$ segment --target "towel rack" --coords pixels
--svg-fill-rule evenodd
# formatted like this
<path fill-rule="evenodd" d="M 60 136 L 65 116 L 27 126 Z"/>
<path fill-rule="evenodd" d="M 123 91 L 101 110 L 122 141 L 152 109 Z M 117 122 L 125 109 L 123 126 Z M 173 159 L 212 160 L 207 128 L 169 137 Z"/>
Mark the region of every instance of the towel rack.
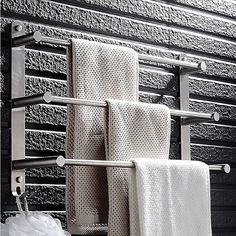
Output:
<path fill-rule="evenodd" d="M 13 163 L 13 167 L 15 170 L 26 169 L 38 168 L 47 167 L 57 166 L 62 167 L 71 165 L 74 166 L 83 166 L 106 167 L 127 168 L 135 168 L 135 164 L 133 162 L 129 161 L 117 161 L 95 160 L 73 159 L 65 159 L 63 156 L 59 155 L 60 156 L 45 158 L 34 158 L 15 161 Z M 216 164 L 214 165 L 209 165 L 209 169 L 214 171 L 222 171 L 226 173 L 230 173 L 230 166 L 227 164 Z"/>
<path fill-rule="evenodd" d="M 92 166 L 115 167 L 134 168 L 133 162 L 122 162 L 102 161 L 90 160 L 66 159 L 61 156 L 57 157 L 25 159 L 25 107 L 38 104 L 69 104 L 91 106 L 106 108 L 107 105 L 105 101 L 95 101 L 55 96 L 48 92 L 40 94 L 36 94 L 31 96 L 25 96 L 25 45 L 41 42 L 66 46 L 70 46 L 70 41 L 52 38 L 43 36 L 39 31 L 34 32 L 29 34 L 25 34 L 25 29 L 22 22 L 16 21 L 11 24 L 11 104 L 12 108 L 11 113 L 11 158 L 12 162 L 11 181 L 11 188 L 13 196 L 18 196 L 24 193 L 25 189 L 25 169 L 32 168 L 54 166 L 74 165 L 79 166 Z M 191 62 L 187 62 L 183 56 L 180 56 L 178 60 L 174 59 L 153 56 L 140 54 L 138 59 L 166 64 L 170 64 L 179 67 L 179 80 L 180 102 L 180 110 L 171 110 L 171 115 L 180 118 L 181 159 L 190 159 L 190 124 L 205 122 L 215 122 L 219 121 L 220 117 L 218 113 L 202 113 L 189 111 L 189 75 L 197 72 L 206 70 L 206 66 L 205 62 L 201 61 L 197 63 Z M 218 170 L 227 173 L 231 172 L 229 164 L 221 164 L 219 165 L 209 165 L 210 170 Z"/>
<path fill-rule="evenodd" d="M 65 97 L 53 96 L 50 92 L 46 92 L 41 94 L 24 97 L 16 98 L 17 99 L 12 99 L 12 108 L 16 108 L 29 106 L 39 104 L 45 104 L 49 103 L 60 104 L 68 104 L 79 105 L 90 106 L 107 108 L 107 102 L 80 99 L 70 98 Z M 189 124 L 191 123 L 195 123 L 192 118 L 196 118 L 200 120 L 196 123 L 198 123 L 211 120 L 212 121 L 219 121 L 220 118 L 218 113 L 217 112 L 211 113 L 204 113 L 194 112 L 179 110 L 174 110 L 170 109 L 170 113 L 172 116 L 181 117 L 186 117 L 185 122 L 185 123 L 189 122 Z"/>

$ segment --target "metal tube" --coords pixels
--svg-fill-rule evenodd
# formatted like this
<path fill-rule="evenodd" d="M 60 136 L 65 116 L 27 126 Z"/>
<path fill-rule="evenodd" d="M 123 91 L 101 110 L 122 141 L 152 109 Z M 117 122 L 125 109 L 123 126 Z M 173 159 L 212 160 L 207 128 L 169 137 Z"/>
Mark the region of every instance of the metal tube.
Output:
<path fill-rule="evenodd" d="M 165 64 L 170 64 L 172 65 L 184 67 L 184 68 L 201 70 L 202 64 L 203 63 L 195 63 L 179 60 L 178 60 L 167 58 L 153 56 L 141 54 L 139 54 L 139 59 L 152 61 Z M 204 69 L 204 66 L 203 67 Z"/>
<path fill-rule="evenodd" d="M 44 42 L 48 43 L 55 44 L 63 46 L 70 46 L 71 44 L 72 43 L 68 40 L 65 40 L 53 38 L 43 36 L 41 41 Z"/>
<path fill-rule="evenodd" d="M 25 97 L 17 98 L 12 100 L 12 108 L 16 108 L 21 107 L 38 104 L 50 103 L 53 102 L 57 104 L 63 104 L 82 105 L 89 106 L 106 108 L 108 103 L 101 101 L 85 100 L 81 99 L 62 97 L 56 96 L 52 96 L 51 93 L 47 92 L 43 94 L 42 94 Z M 171 108 L 170 112 L 172 116 L 174 116 L 186 118 L 193 118 L 218 121 L 219 119 L 219 114 L 217 113 L 202 113 L 189 111 L 177 110 L 172 110 Z"/>
<path fill-rule="evenodd" d="M 81 105 L 97 107 L 101 107 L 105 108 L 107 107 L 107 103 L 105 102 L 99 101 L 87 100 L 71 98 L 55 96 L 52 96 L 52 102 L 59 104 L 66 104 Z"/>
<path fill-rule="evenodd" d="M 112 167 L 129 168 L 135 168 L 135 164 L 133 162 L 129 161 L 116 161 L 90 160 L 72 159 L 65 159 L 65 165 L 69 165 L 84 166 L 93 166 L 108 167 Z M 211 170 L 220 171 L 224 171 L 225 173 L 229 173 L 230 171 L 230 166 L 227 164 L 218 164 L 216 165 L 209 165 L 209 169 Z"/>
<path fill-rule="evenodd" d="M 177 110 L 170 110 L 171 115 L 174 116 L 185 118 L 199 118 L 208 119 L 212 119 L 212 114 L 210 113 L 202 113 L 189 111 Z"/>
<path fill-rule="evenodd" d="M 207 118 L 200 118 L 200 120 L 198 116 L 198 118 L 186 118 L 182 120 L 182 124 L 185 125 L 189 125 L 198 123 L 209 122 L 218 122 L 220 120 L 220 116 L 219 113 L 215 112 L 213 114 L 212 112 L 210 119 L 209 117 Z"/>
<path fill-rule="evenodd" d="M 34 31 L 36 32 L 25 35 L 17 37 L 12 40 L 12 44 L 14 47 L 18 47 L 19 46 L 33 44 L 33 43 L 42 41 L 43 37 L 39 31 Z"/>
<path fill-rule="evenodd" d="M 47 92 L 45 93 L 23 97 L 12 99 L 12 108 L 16 108 L 23 107 L 27 106 L 40 104 L 49 103 L 52 101 L 52 96 L 50 92 Z"/>
<path fill-rule="evenodd" d="M 219 171 L 219 170 L 224 172 L 228 174 L 229 172 L 230 174 L 230 165 L 228 164 L 219 164 L 215 165 L 209 165 L 210 170 L 212 170 Z"/>
<path fill-rule="evenodd" d="M 166 58 L 160 57 L 151 56 L 149 55 L 139 54 L 139 59 L 146 60 L 148 60 L 161 63 L 174 65 L 177 66 L 181 66 L 185 68 L 192 69 L 200 69 L 201 71 L 202 63 L 194 63 L 178 60 Z M 64 46 L 68 46 L 72 43 L 69 42 L 71 41 L 58 39 L 47 37 L 42 37 L 42 40 L 40 41 L 55 44 L 59 44 Z"/>
<path fill-rule="evenodd" d="M 37 158 L 25 159 L 14 161 L 12 163 L 12 168 L 16 170 L 23 169 L 24 169 L 43 168 L 48 167 L 58 166 L 63 167 L 65 163 L 64 160 L 66 159 L 62 156 L 55 156 L 57 157 L 41 158 Z"/>
<path fill-rule="evenodd" d="M 129 161 L 114 161 L 98 160 L 94 160 L 72 159 L 66 159 L 62 156 L 57 156 L 59 157 L 42 158 L 38 158 L 26 159 L 15 161 L 13 163 L 13 168 L 17 170 L 18 169 L 27 169 L 38 168 L 54 166 L 58 166 L 60 167 L 73 165 L 71 166 L 86 166 L 103 167 L 107 167 L 128 168 L 135 168 L 135 164 L 133 162 Z M 225 173 L 229 173 L 230 171 L 230 166 L 227 164 L 218 164 L 216 165 L 209 165 L 209 169 L 211 170 L 218 171 L 224 171 Z"/>
<path fill-rule="evenodd" d="M 109 167 L 116 167 L 129 168 L 133 168 L 135 167 L 134 163 L 125 161 L 114 161 L 92 160 L 74 159 L 65 159 L 65 165 L 69 165 L 84 166 L 92 166 Z"/>
<path fill-rule="evenodd" d="M 68 40 L 65 40 L 48 37 L 44 36 L 38 31 L 16 38 L 12 41 L 14 46 L 18 46 L 30 44 L 37 42 L 43 42 L 47 43 L 56 44 L 64 46 L 68 46 L 72 43 Z M 195 63 L 184 61 L 167 58 L 153 56 L 141 54 L 139 54 L 139 59 L 152 61 L 160 63 L 169 64 L 177 66 L 182 66 L 180 67 L 186 68 L 186 73 L 190 73 L 193 69 L 196 70 L 205 70 L 206 66 L 204 62 L 199 63 Z"/>
<path fill-rule="evenodd" d="M 206 71 L 207 67 L 205 62 L 202 62 L 198 63 L 198 68 L 194 69 L 185 67 L 186 68 L 182 69 L 182 74 L 186 75 L 190 75 L 199 71 Z"/>

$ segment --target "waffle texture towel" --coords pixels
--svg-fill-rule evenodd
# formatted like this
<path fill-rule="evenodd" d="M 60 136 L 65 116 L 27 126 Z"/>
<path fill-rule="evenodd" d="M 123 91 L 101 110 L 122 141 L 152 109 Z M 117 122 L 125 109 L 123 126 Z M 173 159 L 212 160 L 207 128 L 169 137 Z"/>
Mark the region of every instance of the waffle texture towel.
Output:
<path fill-rule="evenodd" d="M 170 133 L 170 114 L 169 110 L 166 106 L 162 105 L 147 104 L 138 102 L 129 102 L 114 100 L 107 100 L 108 108 L 106 115 L 106 143 L 107 159 L 115 161 L 127 161 L 132 158 L 163 158 L 167 159 L 169 155 Z M 109 205 L 108 236 L 129 236 L 129 219 L 128 196 L 128 169 L 122 168 L 108 168 L 108 181 Z"/>
<path fill-rule="evenodd" d="M 169 160 L 152 160 L 141 158 L 143 159 L 133 159 L 136 168 L 131 170 L 130 174 L 129 185 L 130 221 L 130 235 L 134 236 L 211 236 L 211 234 L 210 190 L 209 169 L 207 165 L 201 162 L 195 161 Z"/>
<path fill-rule="evenodd" d="M 71 46 L 68 51 L 68 96 L 81 99 L 103 101 L 107 98 L 122 99 L 130 101 L 134 101 L 138 99 L 138 56 L 134 50 L 124 47 L 111 45 L 83 40 L 72 39 Z M 92 234 L 103 234 L 107 231 L 108 211 L 108 203 L 107 182 L 106 169 L 99 167 L 66 167 L 66 212 L 68 227 L 71 234 L 81 234 L 85 235 Z M 104 129 L 104 109 L 97 107 L 80 106 L 68 105 L 67 116 L 66 158 L 70 158 L 100 160 L 105 160 Z"/>

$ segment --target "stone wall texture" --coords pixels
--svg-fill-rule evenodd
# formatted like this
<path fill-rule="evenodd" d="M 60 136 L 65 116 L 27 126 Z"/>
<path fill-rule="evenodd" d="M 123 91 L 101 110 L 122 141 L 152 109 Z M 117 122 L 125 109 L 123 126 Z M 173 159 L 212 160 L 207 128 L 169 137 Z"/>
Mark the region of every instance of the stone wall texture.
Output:
<path fill-rule="evenodd" d="M 213 236 L 231 236 L 236 235 L 236 39 L 236 2 L 228 0 L 99 0 L 1 0 L 1 40 L 2 45 L 1 56 L 1 149 L 2 177 L 1 181 L 2 191 L 2 222 L 7 217 L 16 213 L 16 205 L 10 191 L 10 103 L 10 23 L 16 20 L 21 20 L 24 24 L 27 32 L 38 30 L 45 35 L 59 39 L 78 38 L 125 46 L 135 49 L 138 53 L 177 59 L 180 54 L 185 54 L 189 61 L 205 60 L 208 68 L 206 72 L 194 74 L 190 78 L 190 107 L 191 111 L 208 112 L 216 111 L 222 115 L 219 123 L 204 123 L 191 126 L 191 151 L 192 159 L 203 161 L 207 163 L 229 163 L 232 168 L 229 175 L 216 172 L 211 174 L 212 220 Z M 26 65 L 26 74 L 25 79 L 26 95 L 50 91 L 55 95 L 66 96 L 67 91 L 65 47 L 58 45 L 39 44 L 27 46 L 25 51 Z M 66 106 L 39 105 L 26 108 L 26 155 L 31 157 L 64 154 L 66 114 Z M 60 168 L 46 168 L 26 171 L 27 191 L 29 196 L 29 208 L 33 211 L 38 210 L 48 212 L 54 216 L 60 218 L 66 229 L 65 214 L 65 170 Z M 177 74 L 174 67 L 140 60 L 140 101 L 145 102 L 166 104 L 173 109 L 179 109 Z M 173 119 L 170 158 L 180 159 L 179 134 L 179 121 Z"/>

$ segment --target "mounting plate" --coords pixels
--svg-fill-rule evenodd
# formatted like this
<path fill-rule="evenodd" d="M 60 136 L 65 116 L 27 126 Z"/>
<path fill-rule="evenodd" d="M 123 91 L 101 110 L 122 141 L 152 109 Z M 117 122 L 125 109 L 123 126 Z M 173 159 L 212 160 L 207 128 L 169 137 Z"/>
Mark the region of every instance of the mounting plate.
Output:
<path fill-rule="evenodd" d="M 11 109 L 11 163 L 17 160 L 25 159 L 25 108 L 23 107 L 21 108 L 17 108 Z M 25 96 L 25 46 L 14 47 L 11 41 L 11 99 Z M 18 196 L 23 194 L 25 190 L 25 169 L 19 170 L 14 170 L 11 164 L 11 189 L 13 196 Z M 11 39 L 18 37 L 25 34 L 24 25 L 20 22 L 16 21 L 11 24 Z"/>
<path fill-rule="evenodd" d="M 181 67 L 179 67 L 179 82 L 180 102 L 180 110 L 183 110 L 188 111 L 189 109 L 189 74 Z M 190 127 L 189 125 L 185 125 L 184 122 L 185 118 L 180 118 L 180 129 L 181 149 L 181 160 L 189 160 L 191 159 L 190 142 Z M 179 60 L 186 60 L 185 56 L 184 55 L 180 55 Z"/>

